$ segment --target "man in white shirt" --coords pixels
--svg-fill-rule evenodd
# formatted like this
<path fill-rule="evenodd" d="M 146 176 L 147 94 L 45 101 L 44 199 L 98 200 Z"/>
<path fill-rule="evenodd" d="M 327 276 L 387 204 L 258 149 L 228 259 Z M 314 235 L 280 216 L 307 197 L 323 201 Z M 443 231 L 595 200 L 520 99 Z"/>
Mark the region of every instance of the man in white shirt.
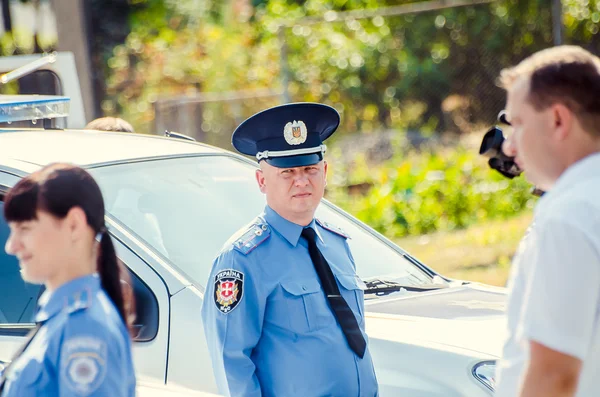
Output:
<path fill-rule="evenodd" d="M 500 82 L 507 91 L 507 115 L 514 131 L 504 144 L 503 151 L 515 160 L 530 181 L 547 192 L 538 202 L 531 227 L 522 241 L 514 261 L 509 282 L 510 294 L 508 304 L 508 336 L 497 369 L 496 397 L 600 396 L 600 59 L 579 47 L 561 46 L 538 52 L 515 67 L 501 71 Z"/>

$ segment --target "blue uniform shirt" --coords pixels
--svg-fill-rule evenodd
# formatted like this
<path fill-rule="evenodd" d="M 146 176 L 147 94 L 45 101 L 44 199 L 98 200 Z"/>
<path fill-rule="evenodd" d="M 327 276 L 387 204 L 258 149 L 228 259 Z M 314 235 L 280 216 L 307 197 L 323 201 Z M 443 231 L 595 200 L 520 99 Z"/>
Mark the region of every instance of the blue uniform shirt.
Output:
<path fill-rule="evenodd" d="M 369 348 L 361 360 L 350 348 L 330 308 L 309 255 L 307 242 L 301 237 L 302 227 L 286 220 L 267 206 L 264 214 L 227 245 L 214 262 L 202 309 L 203 322 L 216 378 L 221 393 L 234 396 L 358 396 L 365 397 L 376 396 L 378 388 Z M 344 233 L 322 222 L 313 220 L 310 225 L 317 233 L 317 245 L 328 262 L 338 282 L 340 291 L 355 315 L 364 335 L 364 284 L 355 273 L 355 266 Z"/>
<path fill-rule="evenodd" d="M 1 397 L 16 397 L 43 396 L 47 397 L 94 396 L 135 396 L 135 377 L 131 353 L 131 343 L 127 330 L 111 300 L 102 289 L 97 275 L 90 275 L 73 280 L 63 285 L 50 294 L 46 291 L 40 299 L 40 309 L 36 316 L 36 322 L 41 323 L 41 327 L 25 350 L 7 370 L 7 379 Z"/>

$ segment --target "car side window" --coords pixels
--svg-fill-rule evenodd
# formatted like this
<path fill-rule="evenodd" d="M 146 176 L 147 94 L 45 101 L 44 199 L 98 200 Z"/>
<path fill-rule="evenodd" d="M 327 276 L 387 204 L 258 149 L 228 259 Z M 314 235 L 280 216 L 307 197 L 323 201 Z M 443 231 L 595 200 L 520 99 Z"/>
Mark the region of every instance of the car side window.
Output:
<path fill-rule="evenodd" d="M 6 253 L 4 248 L 9 235 L 9 228 L 3 217 L 0 216 L 0 242 L 1 246 L 0 253 L 0 329 L 3 325 L 12 324 L 19 324 L 32 323 L 36 310 L 36 302 L 42 290 L 42 286 L 24 282 L 21 276 L 18 260 L 13 256 Z M 0 213 L 3 212 L 4 203 L 0 201 Z"/>
<path fill-rule="evenodd" d="M 142 342 L 151 341 L 158 334 L 159 318 L 159 308 L 157 299 L 151 289 L 136 274 L 129 270 L 130 285 L 133 291 L 135 303 L 135 318 L 133 322 L 133 339 L 138 342 Z"/>

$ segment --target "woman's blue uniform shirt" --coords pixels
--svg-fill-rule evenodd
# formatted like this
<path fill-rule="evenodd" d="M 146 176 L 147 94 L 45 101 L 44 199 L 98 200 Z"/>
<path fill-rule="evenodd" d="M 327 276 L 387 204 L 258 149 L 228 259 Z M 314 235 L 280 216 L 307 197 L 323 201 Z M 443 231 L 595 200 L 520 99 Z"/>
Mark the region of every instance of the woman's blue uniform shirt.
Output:
<path fill-rule="evenodd" d="M 38 396 L 53 397 L 90 396 L 134 396 L 136 384 L 131 352 L 131 344 L 127 329 L 112 302 L 101 287 L 100 281 L 97 275 L 90 275 L 73 280 L 63 285 L 50 294 L 46 291 L 40 299 L 40 309 L 36 316 L 36 322 L 41 323 L 41 327 L 25 350 L 7 370 L 7 378 L 1 397 L 21 397 Z"/>
<path fill-rule="evenodd" d="M 378 388 L 369 348 L 361 360 L 350 348 L 330 308 L 309 255 L 306 241 L 300 237 L 303 227 L 286 220 L 267 206 L 264 214 L 242 236 L 228 245 L 215 261 L 207 287 L 202 310 L 203 322 L 217 383 L 222 394 L 236 396 L 365 396 L 376 396 Z M 327 260 L 337 280 L 341 293 L 353 311 L 364 334 L 364 283 L 356 276 L 355 267 L 345 236 L 325 224 L 314 220 L 309 226 L 316 230 L 318 247 Z"/>

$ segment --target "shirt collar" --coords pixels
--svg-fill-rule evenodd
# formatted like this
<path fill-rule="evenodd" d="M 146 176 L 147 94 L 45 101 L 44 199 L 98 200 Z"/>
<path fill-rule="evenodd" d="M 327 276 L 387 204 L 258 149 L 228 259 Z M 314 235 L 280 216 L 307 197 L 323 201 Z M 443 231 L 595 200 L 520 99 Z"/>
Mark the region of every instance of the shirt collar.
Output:
<path fill-rule="evenodd" d="M 299 240 L 304 227 L 288 220 L 279 215 L 277 212 L 267 205 L 265 209 L 264 219 L 267 223 L 287 240 L 291 245 L 295 247 Z M 310 227 L 314 229 L 319 240 L 323 242 L 321 234 L 316 225 L 314 218 L 307 227 Z"/>
<path fill-rule="evenodd" d="M 62 285 L 53 292 L 47 290 L 43 293 L 38 302 L 39 308 L 35 318 L 35 322 L 42 322 L 46 321 L 57 314 L 64 309 L 72 306 L 76 309 L 81 303 L 88 305 L 94 293 L 101 288 L 99 278 L 97 274 L 93 274 L 75 279 Z"/>
<path fill-rule="evenodd" d="M 600 167 L 600 153 L 595 153 L 585 157 L 568 167 L 558 179 L 555 184 L 552 190 L 562 190 L 573 184 L 592 177 L 597 177 Z"/>
<path fill-rule="evenodd" d="M 558 197 L 562 192 L 568 190 L 573 185 L 591 178 L 597 177 L 600 166 L 600 153 L 595 153 L 587 156 L 568 167 L 557 180 L 552 188 L 540 200 L 536 210 L 539 212 L 539 208 L 543 207 L 546 203 L 551 202 L 553 197 Z"/>

